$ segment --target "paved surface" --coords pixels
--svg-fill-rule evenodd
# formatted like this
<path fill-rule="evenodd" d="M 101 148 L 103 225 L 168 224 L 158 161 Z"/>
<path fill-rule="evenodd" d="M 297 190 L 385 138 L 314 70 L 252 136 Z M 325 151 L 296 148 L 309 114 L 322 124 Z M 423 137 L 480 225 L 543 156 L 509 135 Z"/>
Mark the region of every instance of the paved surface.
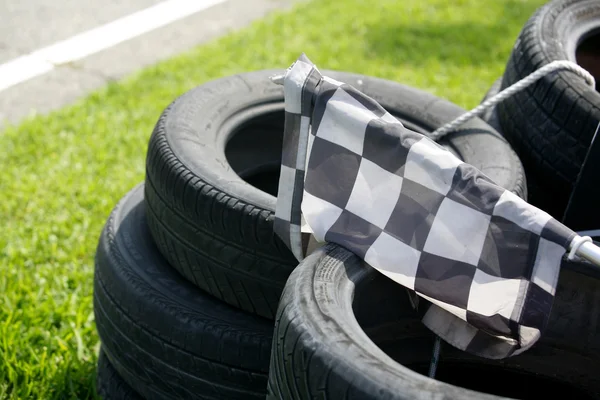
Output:
<path fill-rule="evenodd" d="M 45 113 L 70 103 L 90 91 L 105 85 L 108 81 L 118 79 L 138 69 L 177 54 L 236 29 L 240 28 L 276 9 L 287 9 L 298 0 L 229 0 L 218 5 L 68 65 L 63 65 L 48 73 L 4 90 L 0 92 L 0 123 L 14 123 L 31 113 Z M 108 0 L 89 2 L 78 0 L 0 0 L 0 64 L 25 54 L 159 3 L 161 0 Z"/>
<path fill-rule="evenodd" d="M 76 34 L 106 23 L 153 5 L 162 0 L 104 0 L 100 1 L 64 0 L 0 0 L 0 14 L 2 22 L 0 26 L 0 64 L 37 49 L 68 38 Z"/>

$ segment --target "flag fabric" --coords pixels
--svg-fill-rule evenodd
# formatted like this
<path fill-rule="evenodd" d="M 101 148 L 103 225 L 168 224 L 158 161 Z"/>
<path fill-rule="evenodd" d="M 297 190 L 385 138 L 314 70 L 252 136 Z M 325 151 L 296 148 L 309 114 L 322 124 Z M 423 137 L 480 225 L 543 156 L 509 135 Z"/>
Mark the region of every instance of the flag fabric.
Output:
<path fill-rule="evenodd" d="M 315 65 L 303 54 L 286 72 L 284 79 L 285 123 L 281 171 L 274 227 L 275 233 L 286 243 L 299 261 L 306 255 L 307 236 L 312 236 L 317 241 L 335 243 L 348 249 L 374 268 L 421 298 L 429 305 L 422 322 L 445 341 L 458 348 L 483 357 L 498 359 L 518 354 L 529 348 L 539 339 L 550 315 L 562 257 L 576 234 L 547 214 L 491 181 L 488 177 L 425 136 L 406 128 L 374 100 L 349 85 L 321 75 Z"/>

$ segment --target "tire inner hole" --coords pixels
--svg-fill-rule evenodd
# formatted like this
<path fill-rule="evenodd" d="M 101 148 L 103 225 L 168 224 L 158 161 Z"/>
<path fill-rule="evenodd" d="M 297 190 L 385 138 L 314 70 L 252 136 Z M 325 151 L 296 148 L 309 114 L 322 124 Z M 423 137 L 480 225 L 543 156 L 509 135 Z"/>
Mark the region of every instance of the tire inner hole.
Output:
<path fill-rule="evenodd" d="M 283 111 L 264 113 L 248 120 L 237 128 L 228 141 L 225 148 L 225 155 L 231 167 L 244 181 L 257 188 L 272 195 L 277 196 L 279 179 L 285 115 Z"/>
<path fill-rule="evenodd" d="M 556 348 L 539 344 L 520 355 L 501 360 L 491 360 L 471 355 L 442 342 L 441 354 L 435 379 L 456 386 L 493 395 L 522 399 L 561 398 L 594 399 L 600 397 L 600 384 L 594 371 L 589 371 L 573 360 L 586 360 L 585 355 L 580 355 L 569 348 L 569 343 L 564 343 L 563 354 L 569 354 L 569 361 L 565 360 L 564 364 L 557 363 Z M 422 375 L 427 376 L 432 353 L 435 336 L 421 321 L 424 314 L 424 303 L 419 304 L 417 312 L 413 309 L 406 290 L 391 280 L 378 273 L 373 280 L 357 282 L 353 302 L 353 311 L 360 326 L 374 343 L 390 357 L 397 362 Z"/>
<path fill-rule="evenodd" d="M 596 91 L 600 91 L 600 29 L 587 36 L 578 46 L 576 50 L 576 60 L 579 65 L 585 69 L 595 78 L 596 84 Z"/>

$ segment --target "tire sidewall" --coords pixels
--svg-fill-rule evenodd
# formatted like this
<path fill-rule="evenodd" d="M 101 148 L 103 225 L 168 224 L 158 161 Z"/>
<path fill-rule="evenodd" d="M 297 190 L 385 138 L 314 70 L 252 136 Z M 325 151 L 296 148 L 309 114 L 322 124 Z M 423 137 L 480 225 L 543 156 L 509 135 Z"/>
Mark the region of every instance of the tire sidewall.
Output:
<path fill-rule="evenodd" d="M 271 83 L 269 77 L 283 71 L 269 70 L 248 73 L 220 79 L 205 84 L 184 94 L 173 103 L 159 123 L 163 125 L 168 143 L 175 157 L 191 172 L 210 185 L 223 191 L 231 197 L 273 213 L 276 205 L 276 198 L 246 183 L 233 170 L 225 158 L 225 146 L 230 136 L 243 121 L 248 111 L 257 106 L 283 110 L 283 90 L 281 86 Z M 420 90 L 381 79 L 336 71 L 323 71 L 323 74 L 348 83 L 377 101 L 392 114 L 406 119 L 430 132 L 464 113 L 463 109 L 447 101 Z M 480 119 L 476 118 L 467 123 L 444 141 L 460 158 L 476 167 L 498 184 L 523 196 L 520 180 L 523 174 L 520 162 L 506 141 L 492 128 Z"/>
<path fill-rule="evenodd" d="M 330 375 L 346 381 L 363 398 L 410 399 L 429 399 L 443 394 L 449 398 L 474 399 L 499 399 L 497 396 L 477 392 L 438 381 L 419 374 L 394 361 L 369 338 L 358 323 L 353 310 L 358 306 L 352 303 L 355 289 L 380 273 L 364 264 L 355 256 L 338 246 L 328 244 L 311 254 L 292 274 L 283 295 L 276 326 L 274 340 L 281 340 L 278 324 L 283 318 L 294 321 L 287 330 L 296 329 L 300 347 L 313 354 L 311 364 L 331 369 Z M 598 275 L 588 269 L 587 273 L 570 269 L 564 271 L 558 286 L 552 317 L 546 331 L 538 346 L 518 356 L 499 361 L 501 365 L 519 370 L 529 368 L 544 370 L 543 375 L 548 377 L 564 375 L 565 381 L 584 383 L 588 369 L 593 369 L 594 361 L 600 354 L 600 342 L 597 338 L 597 327 L 590 328 L 596 319 L 595 312 L 583 306 L 596 298 L 599 285 Z M 482 364 L 495 362 L 468 354 L 446 345 L 443 358 L 448 362 L 454 360 L 473 361 Z M 406 327 L 408 320 L 415 320 L 417 314 L 405 306 L 405 315 L 399 314 L 398 324 Z M 272 354 L 270 384 L 273 379 L 276 354 Z"/>

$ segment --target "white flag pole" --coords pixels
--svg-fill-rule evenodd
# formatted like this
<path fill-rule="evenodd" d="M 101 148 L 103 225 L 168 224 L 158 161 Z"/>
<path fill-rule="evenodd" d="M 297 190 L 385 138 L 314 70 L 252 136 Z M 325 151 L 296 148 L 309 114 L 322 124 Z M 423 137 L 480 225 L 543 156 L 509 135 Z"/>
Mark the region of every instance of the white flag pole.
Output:
<path fill-rule="evenodd" d="M 270 77 L 270 80 L 274 83 L 278 85 L 283 85 L 284 83 L 285 74 L 278 74 L 280 75 L 275 75 Z"/>
<path fill-rule="evenodd" d="M 568 258 L 573 260 L 573 255 L 577 255 L 578 257 L 583 258 L 599 267 L 600 267 L 600 247 L 592 243 L 592 239 L 588 236 L 580 237 L 582 236 L 576 236 L 573 240 L 570 246 L 570 253 Z"/>

